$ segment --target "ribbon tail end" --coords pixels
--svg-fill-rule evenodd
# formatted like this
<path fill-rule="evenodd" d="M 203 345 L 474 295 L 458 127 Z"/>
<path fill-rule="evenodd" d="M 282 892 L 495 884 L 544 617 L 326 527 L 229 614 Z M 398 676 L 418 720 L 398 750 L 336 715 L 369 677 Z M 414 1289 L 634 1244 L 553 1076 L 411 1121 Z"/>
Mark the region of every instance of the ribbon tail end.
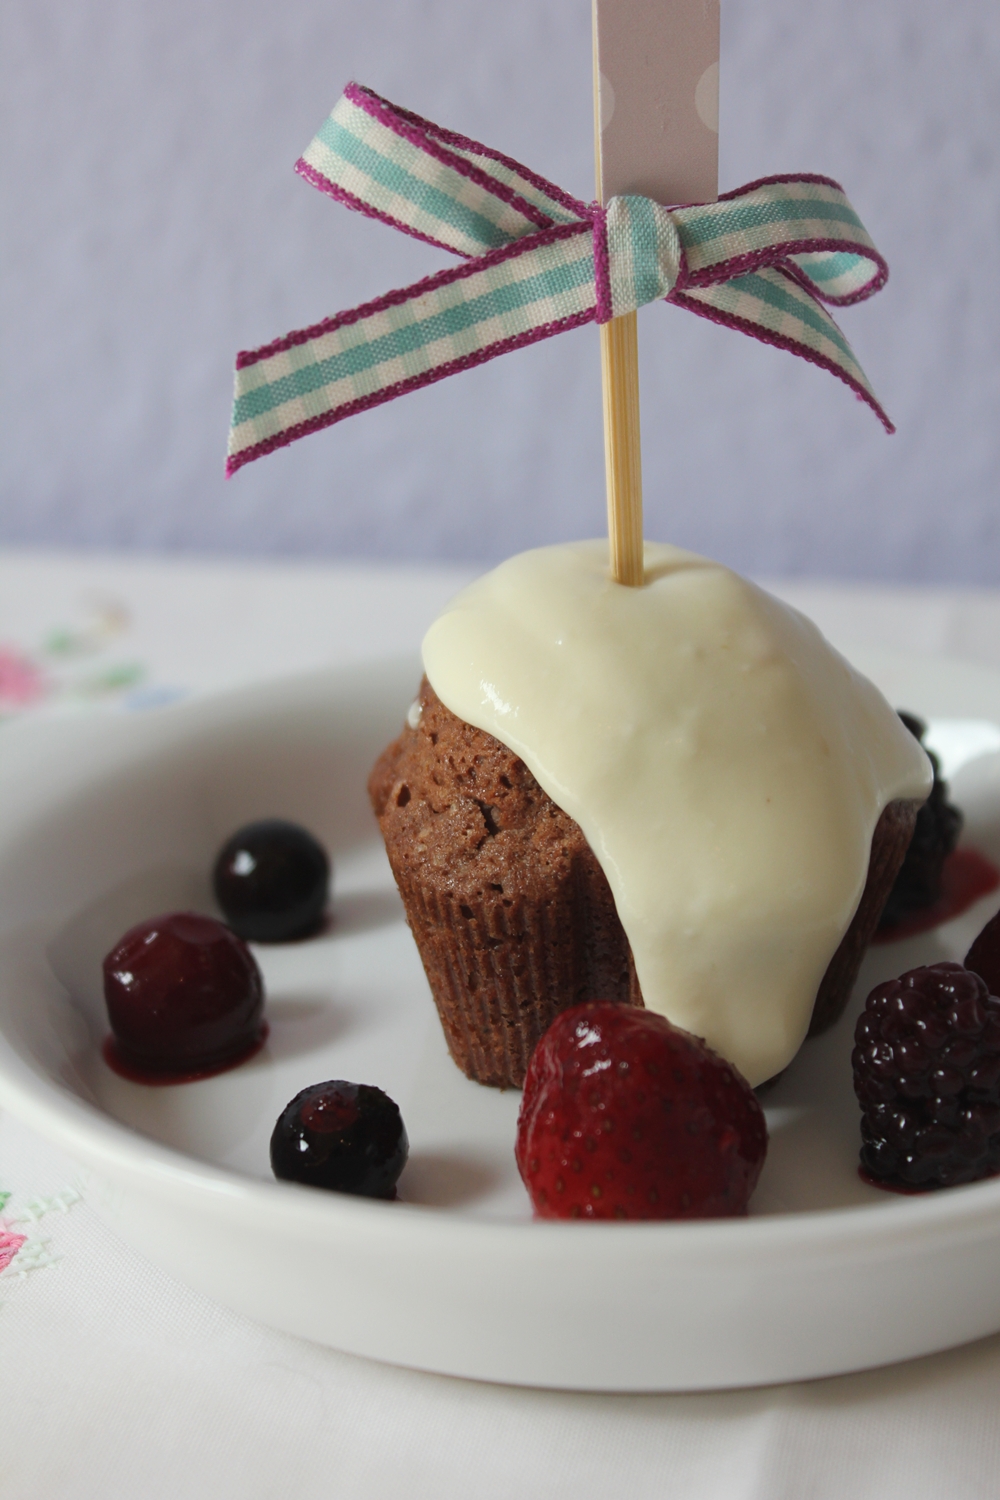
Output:
<path fill-rule="evenodd" d="M 895 435 L 898 429 L 888 416 L 881 408 L 877 408 L 878 414 L 882 421 L 885 431 L 887 435 Z"/>

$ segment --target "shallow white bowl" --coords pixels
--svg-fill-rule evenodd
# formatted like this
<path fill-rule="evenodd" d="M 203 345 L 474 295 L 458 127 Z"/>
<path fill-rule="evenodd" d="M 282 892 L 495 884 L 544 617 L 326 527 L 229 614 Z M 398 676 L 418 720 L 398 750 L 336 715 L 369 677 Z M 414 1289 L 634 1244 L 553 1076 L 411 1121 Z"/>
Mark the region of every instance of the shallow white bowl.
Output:
<path fill-rule="evenodd" d="M 882 1194 L 856 1177 L 858 1126 L 848 1067 L 854 1011 L 829 1035 L 807 1044 L 767 1100 L 772 1149 L 748 1220 L 685 1224 L 533 1224 L 512 1157 L 518 1097 L 469 1084 L 450 1062 L 365 798 L 365 777 L 378 750 L 397 732 L 420 673 L 412 660 L 289 681 L 131 719 L 105 719 L 6 732 L 0 750 L 0 1101 L 77 1158 L 88 1174 L 90 1202 L 127 1241 L 185 1282 L 255 1318 L 337 1348 L 425 1369 L 497 1381 L 604 1390 L 669 1390 L 757 1384 L 854 1370 L 931 1351 L 1000 1330 L 1000 1180 L 915 1199 Z M 333 926 L 313 942 L 258 949 L 268 988 L 272 1036 L 263 1054 L 233 1073 L 184 1086 L 146 1089 L 110 1073 L 98 1050 L 106 1029 L 99 975 L 101 955 L 131 922 L 174 906 L 213 910 L 206 876 L 221 840 L 243 821 L 271 814 L 303 821 L 328 843 L 336 866 Z M 364 1201 L 272 1181 L 266 1147 L 278 1111 L 304 1085 L 333 1076 L 380 1084 L 401 1104 L 412 1150 L 397 1204 Z M 954 765 L 967 743 L 974 757 L 954 779 L 973 843 L 1000 856 L 1000 754 L 987 751 L 1000 716 L 1000 676 L 950 663 L 875 656 L 862 664 L 898 704 L 944 721 Z M 858 991 L 917 963 L 961 955 L 998 902 L 989 898 L 966 916 L 924 938 L 870 951 Z"/>

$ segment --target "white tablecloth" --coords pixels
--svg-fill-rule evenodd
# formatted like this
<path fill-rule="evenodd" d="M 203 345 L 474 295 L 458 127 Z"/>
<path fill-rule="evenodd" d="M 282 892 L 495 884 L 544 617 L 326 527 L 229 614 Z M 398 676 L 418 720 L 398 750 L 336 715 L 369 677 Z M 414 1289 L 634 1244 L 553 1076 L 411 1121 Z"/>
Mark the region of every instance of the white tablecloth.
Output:
<path fill-rule="evenodd" d="M 147 1264 L 104 1228 L 81 1193 L 74 1163 L 7 1114 L 0 1113 L 0 1494 L 7 1500 L 78 1500 L 315 1497 L 560 1500 L 685 1496 L 685 1500 L 970 1499 L 1000 1492 L 1000 1338 L 890 1369 L 793 1386 L 698 1395 L 612 1396 L 565 1394 L 488 1386 L 379 1366 L 273 1332 L 215 1306 Z M 0 744 L 22 724 L 78 712 L 137 712 L 188 694 L 370 655 L 414 651 L 423 628 L 464 575 L 452 571 L 240 566 L 0 554 Z M 837 645 L 878 644 L 1000 665 L 1000 596 L 784 585 L 780 592 L 813 615 Z"/>

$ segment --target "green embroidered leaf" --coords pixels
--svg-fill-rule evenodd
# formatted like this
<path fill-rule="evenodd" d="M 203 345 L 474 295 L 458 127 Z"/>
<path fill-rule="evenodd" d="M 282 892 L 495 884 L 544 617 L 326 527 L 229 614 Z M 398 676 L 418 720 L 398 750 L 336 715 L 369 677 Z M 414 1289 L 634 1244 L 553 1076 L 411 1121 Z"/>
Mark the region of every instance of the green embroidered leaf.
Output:
<path fill-rule="evenodd" d="M 145 673 L 145 669 L 140 663 L 124 663 L 110 667 L 105 671 L 88 678 L 77 685 L 77 691 L 84 696 L 93 697 L 126 689 L 141 681 Z"/>

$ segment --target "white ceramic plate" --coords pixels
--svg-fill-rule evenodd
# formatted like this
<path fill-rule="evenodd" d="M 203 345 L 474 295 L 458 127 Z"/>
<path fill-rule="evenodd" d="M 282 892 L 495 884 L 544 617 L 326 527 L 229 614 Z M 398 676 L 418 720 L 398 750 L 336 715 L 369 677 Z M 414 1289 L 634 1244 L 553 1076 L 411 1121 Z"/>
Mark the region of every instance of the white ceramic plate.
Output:
<path fill-rule="evenodd" d="M 1000 1180 L 915 1199 L 888 1195 L 862 1185 L 856 1174 L 858 1124 L 849 1067 L 853 1013 L 830 1035 L 807 1044 L 767 1101 L 772 1146 L 749 1220 L 684 1224 L 533 1224 L 512 1156 L 518 1098 L 468 1083 L 450 1063 L 365 797 L 365 777 L 377 752 L 397 731 L 419 675 L 410 661 L 294 680 L 143 716 L 6 731 L 0 747 L 0 1101 L 78 1159 L 88 1173 L 90 1200 L 127 1241 L 182 1280 L 252 1317 L 344 1350 L 440 1372 L 533 1385 L 614 1390 L 686 1389 L 763 1383 L 835 1373 L 914 1356 L 1000 1330 Z M 206 871 L 221 840 L 244 820 L 275 813 L 305 822 L 329 843 L 336 864 L 334 923 L 328 934 L 307 943 L 258 950 L 269 993 L 270 1043 L 249 1065 L 210 1081 L 147 1089 L 111 1074 L 98 1051 L 106 1029 L 98 970 L 102 954 L 130 923 L 173 906 L 211 908 Z M 304 1085 L 334 1076 L 380 1084 L 401 1104 L 412 1149 L 397 1204 L 361 1201 L 272 1181 L 266 1148 L 277 1112 Z M 1000 857 L 1000 676 L 954 663 L 871 656 L 862 663 L 894 702 L 930 717 L 967 813 L 969 840 Z M 858 991 L 919 962 L 961 955 L 998 902 L 991 900 L 928 937 L 870 951 Z"/>

